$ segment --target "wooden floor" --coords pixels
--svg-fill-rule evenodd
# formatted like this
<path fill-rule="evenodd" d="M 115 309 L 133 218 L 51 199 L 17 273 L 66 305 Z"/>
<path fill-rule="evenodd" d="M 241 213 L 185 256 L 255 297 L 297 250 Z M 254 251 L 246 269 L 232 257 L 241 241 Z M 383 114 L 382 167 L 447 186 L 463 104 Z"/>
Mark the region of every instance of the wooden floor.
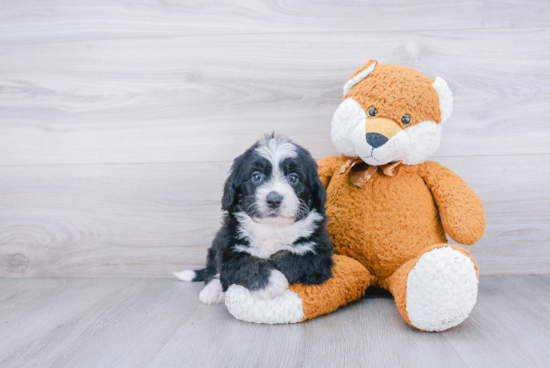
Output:
<path fill-rule="evenodd" d="M 352 367 L 357 366 L 388 367 L 405 366 L 438 367 L 550 367 L 550 276 L 486 276 L 481 278 L 478 303 L 469 319 L 461 325 L 444 333 L 425 333 L 414 330 L 403 321 L 390 296 L 372 292 L 361 300 L 330 314 L 302 324 L 277 326 L 251 324 L 235 320 L 222 305 L 208 307 L 198 303 L 198 294 L 202 286 L 198 283 L 185 283 L 169 279 L 0 279 L 0 367 L 193 367 L 246 367 L 250 366 L 273 367 L 307 366 L 312 367 Z"/>

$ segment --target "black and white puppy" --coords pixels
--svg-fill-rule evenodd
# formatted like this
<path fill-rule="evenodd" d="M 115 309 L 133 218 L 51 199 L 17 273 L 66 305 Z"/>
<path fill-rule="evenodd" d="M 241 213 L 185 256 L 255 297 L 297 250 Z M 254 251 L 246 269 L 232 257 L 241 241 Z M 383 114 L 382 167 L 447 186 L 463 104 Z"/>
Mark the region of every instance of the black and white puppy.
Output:
<path fill-rule="evenodd" d="M 327 232 L 325 210 L 326 192 L 318 176 L 316 163 L 308 151 L 284 137 L 272 134 L 257 142 L 243 154 L 235 159 L 229 176 L 225 184 L 222 205 L 224 211 L 223 226 L 218 232 L 208 253 L 206 268 L 197 271 L 187 270 L 174 273 L 178 279 L 186 281 L 205 281 L 206 285 L 198 297 L 203 304 L 223 303 L 225 292 L 231 284 L 246 286 L 256 298 L 268 299 L 283 293 L 291 283 L 320 284 L 331 277 L 333 247 Z"/>

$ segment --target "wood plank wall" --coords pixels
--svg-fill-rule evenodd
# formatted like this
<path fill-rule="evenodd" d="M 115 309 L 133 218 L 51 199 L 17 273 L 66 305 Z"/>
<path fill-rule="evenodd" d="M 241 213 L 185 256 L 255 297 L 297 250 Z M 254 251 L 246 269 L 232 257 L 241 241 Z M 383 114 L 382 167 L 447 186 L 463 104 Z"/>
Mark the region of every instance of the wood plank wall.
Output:
<path fill-rule="evenodd" d="M 445 127 L 442 146 L 434 158 L 464 177 L 485 202 L 488 226 L 484 239 L 469 249 L 477 259 L 482 274 L 538 274 L 550 271 L 550 93 L 550 2 L 546 1 L 341 1 L 139 1 L 92 0 L 86 1 L 7 0 L 0 3 L 0 277 L 169 277 L 171 271 L 204 265 L 205 252 L 219 224 L 221 189 L 231 160 L 266 132 L 284 133 L 311 150 L 316 158 L 337 154 L 330 141 L 330 120 L 342 98 L 341 89 L 347 78 L 368 58 L 412 67 L 433 78 L 441 75 L 449 84 L 455 95 L 454 114 Z"/>

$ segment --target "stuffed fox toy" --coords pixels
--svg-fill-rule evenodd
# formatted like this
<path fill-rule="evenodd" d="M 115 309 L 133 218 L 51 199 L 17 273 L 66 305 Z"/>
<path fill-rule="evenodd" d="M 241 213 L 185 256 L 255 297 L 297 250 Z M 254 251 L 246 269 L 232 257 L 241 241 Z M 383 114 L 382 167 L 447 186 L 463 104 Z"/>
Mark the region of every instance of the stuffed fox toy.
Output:
<path fill-rule="evenodd" d="M 361 297 L 369 286 L 377 286 L 390 291 L 403 318 L 413 327 L 427 331 L 442 331 L 457 325 L 466 319 L 476 303 L 478 286 L 478 267 L 469 252 L 459 246 L 447 244 L 447 234 L 458 243 L 472 245 L 480 239 L 485 229 L 483 205 L 472 189 L 457 175 L 439 163 L 427 160 L 439 147 L 442 129 L 452 112 L 452 94 L 446 82 L 439 77 L 432 80 L 413 69 L 396 65 L 380 65 L 374 60 L 370 60 L 358 69 L 344 85 L 344 100 L 333 115 L 331 135 L 333 143 L 341 155 L 319 160 L 319 175 L 327 190 L 328 231 L 335 248 L 333 278 L 320 285 L 291 285 L 285 293 L 270 300 L 255 300 L 245 288 L 235 285 L 231 286 L 226 295 L 226 304 L 231 314 L 242 320 L 260 323 L 286 323 L 301 322 L 332 311 Z"/>

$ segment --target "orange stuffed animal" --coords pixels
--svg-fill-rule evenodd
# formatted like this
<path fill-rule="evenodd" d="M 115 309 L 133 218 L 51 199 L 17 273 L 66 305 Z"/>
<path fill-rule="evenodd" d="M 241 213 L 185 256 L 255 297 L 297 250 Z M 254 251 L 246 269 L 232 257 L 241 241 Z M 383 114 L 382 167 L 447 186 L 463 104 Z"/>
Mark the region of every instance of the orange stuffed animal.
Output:
<path fill-rule="evenodd" d="M 232 285 L 226 295 L 226 306 L 236 318 L 259 323 L 283 323 L 300 322 L 331 311 L 361 297 L 368 286 L 376 285 L 391 292 L 403 317 L 411 326 L 428 331 L 442 331 L 457 325 L 467 318 L 476 303 L 478 284 L 478 270 L 475 261 L 464 248 L 447 244 L 446 233 L 457 242 L 471 246 L 483 236 L 485 225 L 483 205 L 472 189 L 457 175 L 437 162 L 426 161 L 439 147 L 443 123 L 450 117 L 452 110 L 452 94 L 443 78 L 432 80 L 413 69 L 396 65 L 380 65 L 372 59 L 356 71 L 344 86 L 344 100 L 335 113 L 332 122 L 332 141 L 342 156 L 328 157 L 319 161 L 319 175 L 327 190 L 328 229 L 335 248 L 333 278 L 318 286 L 293 285 L 282 295 L 267 301 L 254 299 L 246 289 Z"/>

